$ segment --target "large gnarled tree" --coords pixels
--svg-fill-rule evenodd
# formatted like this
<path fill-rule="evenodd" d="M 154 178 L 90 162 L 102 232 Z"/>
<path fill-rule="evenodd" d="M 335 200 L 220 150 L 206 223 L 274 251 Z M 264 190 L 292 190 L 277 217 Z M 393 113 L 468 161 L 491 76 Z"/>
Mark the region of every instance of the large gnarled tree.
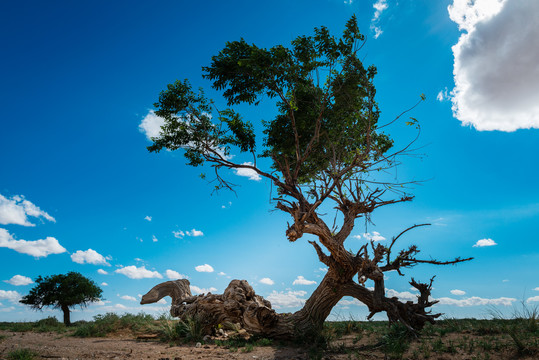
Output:
<path fill-rule="evenodd" d="M 264 100 L 276 100 L 278 113 L 273 120 L 264 122 L 264 138 L 263 151 L 257 151 L 254 127 L 231 108 L 220 109 L 200 91 L 194 91 L 187 80 L 175 82 L 160 94 L 156 114 L 165 120 L 161 134 L 148 149 L 154 153 L 164 149 L 184 151 L 189 165 L 198 166 L 206 163 L 214 169 L 216 189 L 233 187 L 221 170 L 230 169 L 248 169 L 269 180 L 276 189 L 275 207 L 289 214 L 292 220 L 285 233 L 290 242 L 298 241 L 306 234 L 313 234 L 318 241 L 310 241 L 320 260 L 329 270 L 302 309 L 291 315 L 276 314 L 269 302 L 257 295 L 246 281 L 233 280 L 222 295 L 191 295 L 188 280 L 169 281 L 158 285 L 142 298 L 142 304 L 157 301 L 167 295 L 173 298 L 171 314 L 179 317 L 198 316 L 203 318 L 208 329 L 226 321 L 239 323 L 248 331 L 270 337 L 288 338 L 320 329 L 334 306 L 345 296 L 354 297 L 369 307 L 370 317 L 379 312 L 385 312 L 390 321 L 399 321 L 413 331 L 421 329 L 426 322 L 432 322 L 441 314 L 431 314 L 427 309 L 437 302 L 429 300 L 432 282 L 425 284 L 411 280 L 410 284 L 420 291 L 416 303 L 385 297 L 384 272 L 396 271 L 422 263 L 437 264 L 453 264 L 468 260 L 459 258 L 448 261 L 426 260 L 418 257 L 419 251 L 416 245 L 397 252 L 394 248 L 396 241 L 407 231 L 424 224 L 412 226 L 393 238 L 388 246 L 367 242 L 356 254 L 346 249 L 344 244 L 358 219 L 369 220 L 372 212 L 379 207 L 412 200 L 405 183 L 389 182 L 383 174 L 398 164 L 398 157 L 407 154 L 409 147 L 393 151 L 393 142 L 378 123 L 380 112 L 375 99 L 374 77 L 377 71 L 374 66 L 365 68 L 357 55 L 365 41 L 358 28 L 356 18 L 352 17 L 347 23 L 342 37 L 337 39 L 324 27 L 316 28 L 314 36 L 302 36 L 295 39 L 289 49 L 281 45 L 268 49 L 260 48 L 243 40 L 227 43 L 224 49 L 212 59 L 210 66 L 203 68 L 204 77 L 213 82 L 213 88 L 222 91 L 229 107 L 243 103 L 255 105 Z M 340 214 L 333 220 L 324 219 L 320 208 L 332 204 Z M 228 155 L 234 150 L 252 156 L 252 160 L 240 162 Z M 271 166 L 266 170 L 256 164 L 258 158 L 269 158 Z M 367 278 L 375 282 L 373 291 L 363 286 Z M 412 117 L 408 124 L 418 125 Z"/>

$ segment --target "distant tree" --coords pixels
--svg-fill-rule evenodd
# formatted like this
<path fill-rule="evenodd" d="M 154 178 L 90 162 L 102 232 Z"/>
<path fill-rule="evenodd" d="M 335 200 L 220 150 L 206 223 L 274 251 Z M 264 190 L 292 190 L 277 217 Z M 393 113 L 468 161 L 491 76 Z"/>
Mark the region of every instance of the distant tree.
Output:
<path fill-rule="evenodd" d="M 36 285 L 31 289 L 29 294 L 23 297 L 20 302 L 27 305 L 30 305 L 33 309 L 40 310 L 44 307 L 49 306 L 63 310 L 63 321 L 66 326 L 70 326 L 70 309 L 78 305 L 82 308 L 86 307 L 89 303 L 96 302 L 102 299 L 102 289 L 98 287 L 96 283 L 77 272 L 70 272 L 67 274 L 51 275 L 44 278 L 40 276 L 35 280 Z"/>
<path fill-rule="evenodd" d="M 213 169 L 215 189 L 234 189 L 235 185 L 226 178 L 226 169 L 249 171 L 269 180 L 274 188 L 273 199 L 276 208 L 290 215 L 291 219 L 285 234 L 291 243 L 308 234 L 316 237 L 309 242 L 328 271 L 302 309 L 291 315 L 277 314 L 271 308 L 271 304 L 257 295 L 245 280 L 233 280 L 222 295 L 191 296 L 187 279 L 158 285 L 142 298 L 142 303 L 154 302 L 167 295 L 173 297 L 172 314 L 181 317 L 200 315 L 208 319 L 207 330 L 225 321 L 240 322 L 248 331 L 270 337 L 288 338 L 319 331 L 330 312 L 343 296 L 351 296 L 365 304 L 370 310 L 369 318 L 379 312 L 386 312 L 390 321 L 399 321 L 412 330 L 418 330 L 427 322 L 432 322 L 441 314 L 432 314 L 427 309 L 437 302 L 429 300 L 432 282 L 420 283 L 412 279 L 410 283 L 419 291 L 417 302 L 404 302 L 385 296 L 384 272 L 395 271 L 402 276 L 402 270 L 420 264 L 455 264 L 469 259 L 458 258 L 446 261 L 418 257 L 419 249 L 415 246 L 396 251 L 396 241 L 410 230 L 427 224 L 413 225 L 391 239 L 387 245 L 368 241 L 355 253 L 344 245 L 359 218 L 369 223 L 373 211 L 382 206 L 411 201 L 414 197 L 407 193 L 410 183 L 397 181 L 389 171 L 399 164 L 401 156 L 410 154 L 410 144 L 397 150 L 393 149 L 394 141 L 380 129 L 396 122 L 407 110 L 385 125 L 379 125 L 380 112 L 375 96 L 374 80 L 377 70 L 374 66 L 364 67 L 358 53 L 366 40 L 359 31 L 356 18 L 352 17 L 347 23 L 341 38 L 334 38 L 325 27 L 315 28 L 314 36 L 297 36 L 290 48 L 280 45 L 267 49 L 248 44 L 245 40 L 228 42 L 222 51 L 213 57 L 209 67 L 203 67 L 204 77 L 212 82 L 214 89 L 222 91 L 229 107 L 244 103 L 255 106 L 262 101 L 276 101 L 276 115 L 272 120 L 262 121 L 264 139 L 262 151 L 257 151 L 255 127 L 232 108 L 220 109 L 200 91 L 193 90 L 188 80 L 176 81 L 160 94 L 155 113 L 164 120 L 160 136 L 154 138 L 148 151 L 183 150 L 190 166 L 209 164 Z M 419 131 L 417 119 L 410 118 L 404 123 Z M 330 206 L 338 212 L 334 218 L 325 214 Z M 363 286 L 367 279 L 374 283 L 373 290 Z M 416 105 L 426 98 L 422 95 Z"/>

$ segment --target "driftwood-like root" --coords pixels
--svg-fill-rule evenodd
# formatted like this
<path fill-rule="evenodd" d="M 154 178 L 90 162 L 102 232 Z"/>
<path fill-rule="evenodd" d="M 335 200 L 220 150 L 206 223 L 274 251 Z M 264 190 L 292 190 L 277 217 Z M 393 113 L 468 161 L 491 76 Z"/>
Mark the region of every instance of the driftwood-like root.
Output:
<path fill-rule="evenodd" d="M 141 304 L 153 303 L 168 295 L 173 299 L 170 312 L 172 316 L 184 319 L 189 317 L 196 318 L 203 324 L 205 334 L 210 334 L 213 328 L 220 324 L 229 323 L 238 324 L 244 329 L 253 334 L 265 333 L 275 325 L 279 319 L 279 315 L 271 308 L 270 302 L 255 294 L 253 289 L 246 280 L 232 280 L 222 295 L 208 293 L 192 297 L 189 286 L 189 279 L 174 280 L 157 285 L 142 297 Z"/>

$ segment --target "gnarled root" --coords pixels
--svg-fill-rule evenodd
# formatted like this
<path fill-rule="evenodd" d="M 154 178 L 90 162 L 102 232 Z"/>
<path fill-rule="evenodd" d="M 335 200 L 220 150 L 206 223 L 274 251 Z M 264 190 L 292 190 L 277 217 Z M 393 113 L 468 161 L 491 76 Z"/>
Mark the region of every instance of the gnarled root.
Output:
<path fill-rule="evenodd" d="M 210 334 L 213 328 L 227 322 L 238 324 L 250 333 L 255 334 L 261 334 L 270 333 L 279 320 L 279 316 L 271 307 L 270 302 L 255 294 L 253 288 L 244 280 L 232 280 L 222 295 L 209 293 L 196 296 L 191 296 L 188 279 L 183 279 L 159 284 L 142 297 L 141 304 L 153 303 L 168 295 L 173 299 L 170 312 L 172 316 L 182 319 L 189 317 L 195 317 L 203 324 L 203 333 Z"/>

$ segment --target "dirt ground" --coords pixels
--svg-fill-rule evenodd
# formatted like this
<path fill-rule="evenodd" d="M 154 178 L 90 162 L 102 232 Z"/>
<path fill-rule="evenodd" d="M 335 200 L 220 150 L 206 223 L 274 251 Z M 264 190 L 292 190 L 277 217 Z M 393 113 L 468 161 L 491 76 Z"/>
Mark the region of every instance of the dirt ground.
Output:
<path fill-rule="evenodd" d="M 212 345 L 203 345 L 198 348 L 194 345 L 171 345 L 154 341 L 139 341 L 133 337 L 125 335 L 116 337 L 98 338 L 77 338 L 55 333 L 17 332 L 0 331 L 0 358 L 5 359 L 9 353 L 20 348 L 24 348 L 32 350 L 44 359 L 139 359 L 167 359 L 171 360 L 212 359 L 307 359 L 308 355 L 304 350 L 297 348 L 255 347 L 251 352 L 242 352 L 241 348 L 234 352 L 229 349 Z"/>
<path fill-rule="evenodd" d="M 214 345 L 183 345 L 169 344 L 152 340 L 138 340 L 133 334 L 117 334 L 104 338 L 79 338 L 57 333 L 21 332 L 0 331 L 0 359 L 7 359 L 8 354 L 18 349 L 28 349 L 36 353 L 36 359 L 62 359 L 66 360 L 101 359 L 141 359 L 164 360 L 219 359 L 268 359 L 307 359 L 311 358 L 333 360 L 356 359 L 367 359 L 371 360 L 388 359 L 380 349 L 360 349 L 362 345 L 373 344 L 372 339 L 365 337 L 358 342 L 353 340 L 355 335 L 345 336 L 332 343 L 333 351 L 309 353 L 308 349 L 290 346 L 255 346 L 250 349 L 245 348 L 231 349 Z M 472 353 L 461 351 L 425 354 L 421 347 L 421 343 L 416 341 L 404 355 L 402 359 L 466 360 L 486 359 L 493 360 L 505 360 L 509 359 L 530 360 L 539 359 L 536 354 L 528 356 L 516 356 L 515 351 L 508 347 L 503 350 L 492 350 L 487 352 L 477 349 Z M 458 343 L 461 339 L 463 334 L 450 334 L 444 338 L 446 342 Z M 480 337 L 470 336 L 470 340 L 482 341 Z"/>

